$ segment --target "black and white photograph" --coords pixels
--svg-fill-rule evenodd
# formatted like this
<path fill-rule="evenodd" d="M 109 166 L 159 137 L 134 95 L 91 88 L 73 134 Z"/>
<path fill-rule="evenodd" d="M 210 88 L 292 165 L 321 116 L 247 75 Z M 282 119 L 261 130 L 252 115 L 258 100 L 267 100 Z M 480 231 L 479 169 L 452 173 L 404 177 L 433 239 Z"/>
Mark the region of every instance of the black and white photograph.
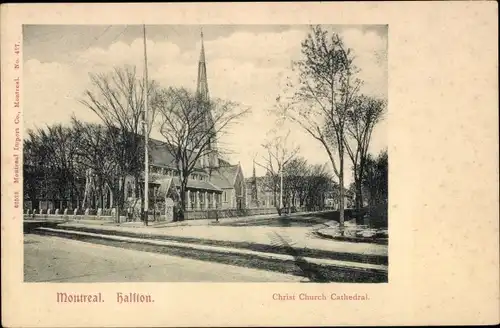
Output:
<path fill-rule="evenodd" d="M 388 283 L 389 259 L 388 174 L 388 25 L 43 25 L 22 26 L 23 106 L 22 153 L 24 279 L 25 283 L 229 282 L 365 283 L 370 284 Z M 277 293 L 272 299 L 288 297 Z"/>

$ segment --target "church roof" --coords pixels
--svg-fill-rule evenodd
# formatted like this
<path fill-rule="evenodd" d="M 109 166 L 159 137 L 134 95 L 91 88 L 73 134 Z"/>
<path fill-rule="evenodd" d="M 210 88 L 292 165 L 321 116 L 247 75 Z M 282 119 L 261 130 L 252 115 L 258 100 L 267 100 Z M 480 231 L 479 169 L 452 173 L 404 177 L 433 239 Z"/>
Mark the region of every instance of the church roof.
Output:
<path fill-rule="evenodd" d="M 164 142 L 157 140 L 153 139 L 149 139 L 150 145 L 150 154 L 153 165 L 168 167 L 175 167 L 175 159 L 173 155 L 169 152 Z"/>
<path fill-rule="evenodd" d="M 150 151 L 149 152 L 150 156 L 151 164 L 157 166 L 163 167 L 176 168 L 175 158 L 168 149 L 166 143 L 162 141 L 149 138 Z M 195 166 L 195 170 L 202 170 L 203 168 L 199 159 Z"/>
<path fill-rule="evenodd" d="M 187 188 L 192 189 L 207 190 L 221 192 L 222 189 L 208 181 L 197 180 L 189 179 L 187 184 Z M 151 184 L 153 183 L 162 185 L 165 181 L 170 181 L 178 187 L 180 186 L 181 182 L 179 177 L 153 176 L 149 179 Z"/>
<path fill-rule="evenodd" d="M 235 165 L 221 166 L 220 167 L 213 169 L 210 181 L 219 187 L 223 189 L 230 189 L 234 187 L 239 170 L 240 169 L 239 164 Z"/>

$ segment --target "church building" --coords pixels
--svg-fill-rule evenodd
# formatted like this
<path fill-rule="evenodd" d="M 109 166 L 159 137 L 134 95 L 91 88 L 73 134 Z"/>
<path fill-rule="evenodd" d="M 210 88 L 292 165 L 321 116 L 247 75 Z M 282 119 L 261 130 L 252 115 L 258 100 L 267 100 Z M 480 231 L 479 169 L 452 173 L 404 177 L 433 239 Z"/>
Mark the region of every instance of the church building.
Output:
<path fill-rule="evenodd" d="M 217 141 L 215 137 L 210 142 L 208 155 L 201 156 L 188 180 L 185 204 L 188 212 L 203 211 L 214 209 L 228 209 L 241 210 L 246 208 L 246 183 L 240 164 L 232 164 L 220 157 L 217 148 Z M 181 178 L 176 166 L 175 160 L 162 141 L 149 139 L 150 166 L 149 203 L 151 208 L 156 207 L 161 209 L 163 200 L 169 198 L 176 203 L 179 203 Z M 209 101 L 209 93 L 207 75 L 207 69 L 203 39 L 203 34 L 201 34 L 201 47 L 198 68 L 197 85 L 196 94 L 205 101 Z M 140 205 L 140 196 L 136 191 L 133 178 L 131 176 L 126 182 L 126 201 L 134 208 Z M 211 112 L 207 111 L 206 121 L 213 120 Z M 161 206 L 156 206 L 159 202 Z"/>

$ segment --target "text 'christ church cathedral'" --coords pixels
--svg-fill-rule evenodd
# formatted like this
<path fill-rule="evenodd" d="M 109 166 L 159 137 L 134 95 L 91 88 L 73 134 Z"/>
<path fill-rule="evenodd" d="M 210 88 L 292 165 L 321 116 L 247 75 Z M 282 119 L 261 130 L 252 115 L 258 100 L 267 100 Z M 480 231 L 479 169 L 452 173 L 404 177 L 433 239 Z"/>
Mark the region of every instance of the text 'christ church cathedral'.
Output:
<path fill-rule="evenodd" d="M 216 136 L 210 142 L 209 154 L 200 158 L 188 180 L 185 203 L 188 211 L 201 211 L 213 209 L 243 209 L 247 208 L 246 199 L 246 185 L 240 163 L 233 165 L 218 156 Z M 175 159 L 166 148 L 162 141 L 150 139 L 150 199 L 151 206 L 162 204 L 162 200 L 170 198 L 178 201 L 180 186 L 180 174 L 176 167 Z M 203 34 L 201 34 L 201 48 L 198 66 L 197 87 L 196 92 L 198 97 L 205 101 L 209 101 L 209 93 Z M 126 189 L 126 197 L 128 204 L 137 203 L 138 196 L 133 179 L 128 179 Z M 206 114 L 207 126 L 213 126 L 213 118 L 211 112 L 207 109 Z"/>

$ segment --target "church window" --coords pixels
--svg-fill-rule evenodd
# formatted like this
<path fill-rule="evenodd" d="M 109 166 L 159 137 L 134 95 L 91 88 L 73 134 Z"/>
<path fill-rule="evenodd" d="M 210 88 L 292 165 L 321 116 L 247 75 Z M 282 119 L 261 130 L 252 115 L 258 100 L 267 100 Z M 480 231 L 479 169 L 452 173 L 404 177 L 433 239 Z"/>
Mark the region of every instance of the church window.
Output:
<path fill-rule="evenodd" d="M 213 202 L 213 195 L 212 193 L 208 193 L 208 207 L 211 208 L 212 208 Z"/>
<path fill-rule="evenodd" d="M 133 196 L 133 189 L 130 181 L 128 182 L 127 183 L 127 197 L 129 197 L 129 198 Z"/>
<path fill-rule="evenodd" d="M 196 206 L 195 205 L 195 198 L 196 194 L 194 192 L 190 192 L 190 202 L 192 207 Z"/>

